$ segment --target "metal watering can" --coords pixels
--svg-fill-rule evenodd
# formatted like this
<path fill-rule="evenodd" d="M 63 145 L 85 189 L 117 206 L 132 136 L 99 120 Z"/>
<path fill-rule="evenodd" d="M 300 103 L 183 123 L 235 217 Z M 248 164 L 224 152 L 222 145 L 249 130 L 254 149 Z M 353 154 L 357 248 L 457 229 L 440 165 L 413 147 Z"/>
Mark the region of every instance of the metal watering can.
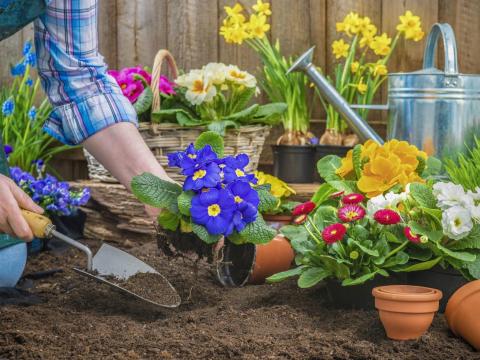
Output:
<path fill-rule="evenodd" d="M 352 108 L 364 108 L 380 110 L 388 110 L 387 139 L 405 140 L 432 155 L 440 157 L 456 154 L 465 150 L 465 144 L 472 145 L 474 137 L 480 130 L 480 76 L 459 74 L 458 70 L 457 51 L 454 33 L 450 24 L 436 24 L 432 28 L 428 37 L 424 54 L 423 69 L 415 72 L 407 73 L 393 73 L 388 75 L 388 105 L 363 105 L 351 106 L 321 74 L 312 63 L 313 47 L 305 53 L 292 65 L 288 72 L 297 71 L 304 71 L 318 88 L 321 94 L 342 116 L 362 141 L 370 139 L 382 144 L 383 140 Z M 442 37 L 445 53 L 445 67 L 444 72 L 435 68 L 434 60 L 439 37 Z"/>

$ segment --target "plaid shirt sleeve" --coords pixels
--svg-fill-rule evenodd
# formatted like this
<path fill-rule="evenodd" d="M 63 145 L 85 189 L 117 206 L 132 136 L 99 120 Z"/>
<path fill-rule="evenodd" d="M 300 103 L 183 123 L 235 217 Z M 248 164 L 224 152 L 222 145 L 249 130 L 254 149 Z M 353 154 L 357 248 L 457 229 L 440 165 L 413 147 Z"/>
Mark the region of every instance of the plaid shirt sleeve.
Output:
<path fill-rule="evenodd" d="M 79 144 L 100 130 L 119 122 L 130 122 L 137 125 L 137 118 L 135 110 L 127 98 L 123 96 L 121 90 L 113 78 L 107 74 L 107 68 L 102 56 L 98 53 L 97 14 L 97 0 L 50 0 L 45 14 L 35 21 L 35 45 L 37 53 L 39 74 L 44 88 L 54 108 L 44 127 L 46 132 L 62 142 L 71 145 Z"/>

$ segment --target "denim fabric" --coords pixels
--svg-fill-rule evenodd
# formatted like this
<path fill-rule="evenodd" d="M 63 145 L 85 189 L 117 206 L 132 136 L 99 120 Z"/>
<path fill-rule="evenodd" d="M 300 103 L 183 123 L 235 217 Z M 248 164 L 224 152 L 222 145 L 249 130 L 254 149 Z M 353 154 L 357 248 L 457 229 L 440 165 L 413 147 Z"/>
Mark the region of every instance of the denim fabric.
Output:
<path fill-rule="evenodd" d="M 6 248 L 0 249 L 0 287 L 14 287 L 22 276 L 26 264 L 27 254 L 27 248 L 26 243 L 20 243 Z"/>

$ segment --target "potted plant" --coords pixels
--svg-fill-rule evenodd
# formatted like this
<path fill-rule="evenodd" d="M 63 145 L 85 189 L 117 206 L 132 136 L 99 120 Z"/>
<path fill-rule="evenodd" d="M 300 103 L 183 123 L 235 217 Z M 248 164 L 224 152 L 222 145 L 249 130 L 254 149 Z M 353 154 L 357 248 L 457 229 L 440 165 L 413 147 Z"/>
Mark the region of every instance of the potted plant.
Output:
<path fill-rule="evenodd" d="M 359 106 L 357 111 L 362 118 L 367 119 L 370 110 L 368 106 L 372 104 L 376 95 L 387 77 L 388 72 L 387 67 L 388 62 L 392 56 L 398 42 L 402 36 L 407 40 L 420 41 L 424 35 L 421 26 L 420 18 L 409 11 L 399 17 L 400 22 L 397 28 L 397 32 L 393 40 L 385 33 L 379 34 L 377 28 L 368 17 L 362 17 L 357 13 L 351 12 L 340 22 L 336 23 L 336 30 L 342 37 L 333 41 L 331 48 L 337 62 L 334 68 L 332 76 L 327 76 L 327 78 L 335 88 L 350 104 L 355 103 Z M 355 134 L 351 134 L 345 121 L 339 113 L 328 103 L 324 100 L 317 90 L 316 92 L 326 112 L 326 129 L 319 142 L 316 155 L 317 160 L 328 154 L 344 156 L 349 149 L 358 143 L 358 138 Z"/>
<path fill-rule="evenodd" d="M 305 75 L 301 73 L 286 74 L 292 64 L 293 60 L 282 55 L 280 48 L 280 44 L 278 40 L 274 44 L 267 38 L 266 34 L 270 29 L 268 19 L 271 14 L 270 4 L 259 1 L 252 8 L 253 12 L 249 14 L 245 13 L 243 6 L 238 3 L 231 7 L 226 6 L 225 10 L 227 14 L 220 29 L 220 33 L 227 43 L 241 44 L 244 42 L 259 54 L 262 64 L 262 78 L 260 82 L 260 86 L 272 102 L 283 102 L 287 104 L 287 110 L 282 117 L 282 122 L 284 129 L 284 134 L 278 138 L 277 145 L 273 145 L 274 163 L 274 175 L 287 182 L 308 183 L 313 181 L 312 167 L 314 159 L 314 149 L 311 145 L 315 140 L 314 135 L 309 132 L 310 113 L 307 99 L 308 81 Z"/>

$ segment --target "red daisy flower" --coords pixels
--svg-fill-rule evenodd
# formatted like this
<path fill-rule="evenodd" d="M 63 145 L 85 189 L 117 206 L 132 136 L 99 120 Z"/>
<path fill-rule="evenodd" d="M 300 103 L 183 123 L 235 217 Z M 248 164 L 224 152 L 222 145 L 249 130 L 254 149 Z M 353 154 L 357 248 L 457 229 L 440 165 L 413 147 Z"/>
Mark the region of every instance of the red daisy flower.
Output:
<path fill-rule="evenodd" d="M 349 204 L 344 206 L 338 210 L 338 217 L 344 222 L 350 222 L 362 219 L 365 215 L 365 211 L 361 206 L 352 204 Z"/>
<path fill-rule="evenodd" d="M 409 240 L 414 243 L 420 243 L 421 241 L 421 236 L 416 234 L 412 231 L 410 227 L 405 227 L 404 229 L 404 233 L 408 240 Z"/>
<path fill-rule="evenodd" d="M 361 194 L 357 193 L 353 193 L 347 195 L 342 198 L 342 202 L 345 204 L 357 204 L 362 202 L 365 198 L 365 196 Z"/>
<path fill-rule="evenodd" d="M 314 210 L 316 206 L 316 204 L 315 203 L 311 201 L 307 201 L 307 202 L 300 204 L 294 208 L 293 212 L 292 213 L 293 216 L 297 216 L 301 215 L 308 214 Z"/>
<path fill-rule="evenodd" d="M 333 244 L 334 243 L 342 240 L 347 230 L 347 229 L 343 224 L 339 223 L 335 223 L 324 228 L 322 232 L 322 237 L 325 243 L 329 244 Z"/>
<path fill-rule="evenodd" d="M 308 214 L 303 214 L 301 215 L 297 216 L 299 217 L 294 218 L 293 223 L 296 225 L 300 225 L 306 222 L 308 216 L 306 215 Z"/>
<path fill-rule="evenodd" d="M 374 219 L 379 223 L 385 225 L 392 225 L 397 224 L 401 221 L 401 217 L 400 216 L 397 212 L 390 209 L 383 209 L 376 211 L 374 214 Z"/>
<path fill-rule="evenodd" d="M 330 198 L 337 198 L 342 196 L 345 192 L 346 191 L 340 191 L 336 192 L 330 195 Z"/>

